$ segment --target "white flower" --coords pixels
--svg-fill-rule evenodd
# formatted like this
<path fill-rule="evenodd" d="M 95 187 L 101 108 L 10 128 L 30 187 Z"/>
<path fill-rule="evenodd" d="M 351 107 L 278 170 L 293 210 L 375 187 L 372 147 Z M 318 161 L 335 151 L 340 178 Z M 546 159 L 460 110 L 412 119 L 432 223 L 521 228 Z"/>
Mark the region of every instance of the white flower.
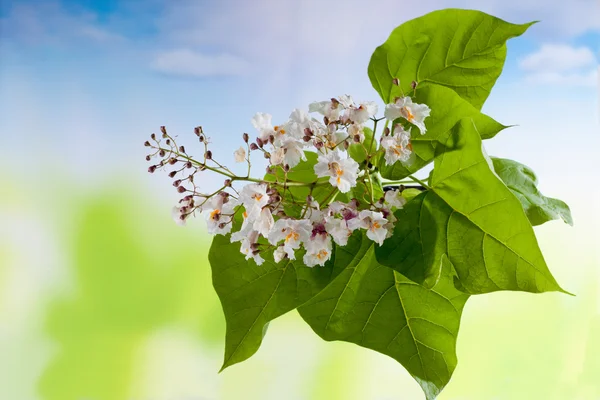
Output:
<path fill-rule="evenodd" d="M 270 157 L 270 163 L 273 165 L 280 165 L 284 163 L 285 155 L 285 149 L 280 147 L 281 148 L 277 148 L 270 152 L 271 156 Z"/>
<path fill-rule="evenodd" d="M 289 121 L 287 125 L 290 132 L 289 136 L 298 140 L 301 141 L 306 134 L 304 129 L 308 129 L 314 134 L 319 135 L 326 131 L 327 129 L 322 123 L 315 119 L 310 117 L 308 113 L 301 109 L 295 109 L 290 115 Z"/>
<path fill-rule="evenodd" d="M 307 241 L 311 234 L 312 230 L 312 225 L 310 221 L 306 219 L 298 220 L 282 218 L 276 222 L 268 236 L 268 239 L 271 244 L 275 245 L 282 240 L 284 240 L 283 247 L 289 259 L 293 260 L 295 259 L 295 255 L 294 251 L 299 248 L 303 242 Z"/>
<path fill-rule="evenodd" d="M 253 258 L 257 265 L 261 265 L 265 260 L 260 256 L 259 252 L 254 249 L 254 244 L 256 244 L 258 239 L 259 233 L 255 231 L 251 231 L 248 235 L 240 239 L 241 243 L 240 252 L 245 255 L 246 260 Z"/>
<path fill-rule="evenodd" d="M 398 97 L 395 102 L 386 106 L 385 115 L 387 119 L 392 121 L 401 117 L 413 124 L 419 129 L 421 134 L 426 134 L 426 128 L 423 120 L 430 115 L 430 109 L 427 105 L 414 103 L 410 97 Z"/>
<path fill-rule="evenodd" d="M 386 191 L 384 198 L 385 203 L 389 205 L 390 207 L 401 208 L 405 205 L 407 201 L 406 200 L 402 195 L 400 191 L 394 189 Z"/>
<path fill-rule="evenodd" d="M 253 221 L 257 218 L 261 211 L 269 202 L 269 196 L 267 193 L 267 185 L 265 184 L 252 183 L 243 187 L 240 193 L 240 201 L 244 206 L 250 220 Z"/>
<path fill-rule="evenodd" d="M 283 247 L 284 246 L 278 246 L 276 250 L 274 250 L 273 255 L 275 263 L 279 263 L 282 260 L 288 255 Z"/>
<path fill-rule="evenodd" d="M 270 152 L 270 161 L 272 165 L 287 165 L 292 168 L 299 164 L 301 160 L 306 161 L 306 157 L 301 143 L 294 141 L 288 141 L 281 146 L 283 147 L 275 147 L 273 151 Z"/>
<path fill-rule="evenodd" d="M 303 258 L 304 264 L 309 267 L 313 267 L 317 265 L 323 266 L 330 259 L 332 252 L 332 246 L 331 237 L 325 233 L 317 233 L 310 237 L 310 238 L 304 245 L 306 252 Z"/>
<path fill-rule="evenodd" d="M 206 217 L 208 233 L 211 234 L 219 234 L 224 235 L 230 232 L 232 226 L 230 213 L 232 215 L 237 202 L 230 198 L 226 199 L 224 196 L 216 195 L 207 201 L 202 207 L 203 211 L 207 211 Z"/>
<path fill-rule="evenodd" d="M 341 102 L 336 99 L 332 99 L 329 101 L 314 102 L 309 105 L 309 112 L 317 112 L 325 116 L 330 121 L 336 121 L 340 119 L 340 114 L 344 111 L 345 107 Z M 343 99 L 345 102 L 346 98 Z M 340 99 L 343 97 L 341 95 Z"/>
<path fill-rule="evenodd" d="M 352 121 L 357 124 L 362 124 L 366 122 L 378 112 L 378 105 L 374 102 L 363 102 L 356 106 L 350 106 L 348 113 L 348 118 Z"/>
<path fill-rule="evenodd" d="M 384 218 L 382 213 L 366 210 L 362 210 L 359 214 L 358 218 L 349 221 L 348 224 L 352 229 L 362 228 L 367 230 L 367 237 L 372 240 L 381 245 L 388 235 L 388 230 L 387 228 L 388 220 Z"/>
<path fill-rule="evenodd" d="M 273 117 L 269 114 L 263 113 L 257 113 L 252 119 L 251 121 L 254 127 L 258 130 L 259 134 L 259 138 L 264 141 L 267 141 L 271 135 L 275 135 L 275 131 L 271 122 Z"/>
<path fill-rule="evenodd" d="M 345 219 L 332 217 L 327 217 L 325 224 L 326 231 L 330 234 L 336 244 L 343 246 L 347 245 L 348 239 L 352 234 L 352 230 L 349 229 L 347 221 Z"/>
<path fill-rule="evenodd" d="M 331 185 L 338 188 L 340 192 L 345 193 L 355 186 L 358 173 L 359 166 L 357 162 L 350 158 L 342 159 L 339 151 L 332 151 L 324 155 L 319 155 L 317 164 L 314 167 L 314 171 L 318 177 L 330 177 L 329 181 Z"/>
<path fill-rule="evenodd" d="M 268 207 L 264 207 L 260 213 L 254 221 L 253 225 L 253 229 L 257 231 L 266 238 L 274 225 L 274 219 L 271 211 Z"/>
<path fill-rule="evenodd" d="M 412 154 L 412 146 L 410 142 L 410 131 L 405 131 L 399 123 L 395 127 L 392 135 L 382 137 L 381 141 L 381 145 L 385 150 L 385 159 L 387 165 L 391 165 L 399 160 L 403 163 L 408 163 Z"/>
<path fill-rule="evenodd" d="M 234 153 L 234 157 L 236 162 L 240 163 L 245 161 L 246 159 L 246 152 L 244 148 L 240 146 Z"/>

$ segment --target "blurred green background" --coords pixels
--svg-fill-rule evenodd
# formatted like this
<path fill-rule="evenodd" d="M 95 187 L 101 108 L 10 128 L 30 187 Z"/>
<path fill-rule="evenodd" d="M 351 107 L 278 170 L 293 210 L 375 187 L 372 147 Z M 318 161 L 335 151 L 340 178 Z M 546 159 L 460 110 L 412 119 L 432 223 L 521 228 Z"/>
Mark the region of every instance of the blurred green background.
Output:
<path fill-rule="evenodd" d="M 395 26 L 408 19 L 445 6 L 476 7 L 516 23 L 542 19 L 521 38 L 511 40 L 505 69 L 483 110 L 506 125 L 519 124 L 485 144 L 490 155 L 514 159 L 534 168 L 544 194 L 562 199 L 571 206 L 575 227 L 555 221 L 535 229 L 548 265 L 562 287 L 577 295 L 498 293 L 472 298 L 465 307 L 458 343 L 458 368 L 439 400 L 600 400 L 600 260 L 598 164 L 598 55 L 600 39 L 600 4 L 596 0 L 564 1 L 490 0 L 486 2 L 426 0 L 419 2 L 388 0 L 219 1 L 193 0 L 0 0 L 0 400 L 423 400 L 421 389 L 396 361 L 347 343 L 327 343 L 319 339 L 294 311 L 271 323 L 261 349 L 250 359 L 219 374 L 223 354 L 225 327 L 220 304 L 212 287 L 207 255 L 210 241 L 201 218 L 182 228 L 174 224 L 169 213 L 179 197 L 164 174 L 147 175 L 142 143 L 163 124 L 191 149 L 193 127 L 202 124 L 213 139 L 214 153 L 229 161 L 243 131 L 252 132 L 250 117 L 260 110 L 283 120 L 293 108 L 349 92 L 359 101 L 377 98 L 365 72 L 370 55 Z M 216 182 L 204 174 L 202 184 L 212 187 Z"/>

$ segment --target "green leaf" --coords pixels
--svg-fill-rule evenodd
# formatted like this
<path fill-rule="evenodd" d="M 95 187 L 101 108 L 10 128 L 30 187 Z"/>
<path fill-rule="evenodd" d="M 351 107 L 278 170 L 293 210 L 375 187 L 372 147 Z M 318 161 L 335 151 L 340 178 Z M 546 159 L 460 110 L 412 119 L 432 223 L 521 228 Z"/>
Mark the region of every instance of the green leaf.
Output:
<path fill-rule="evenodd" d="M 411 90 L 411 81 L 419 82 L 419 88 L 429 84 L 436 84 L 449 87 L 478 109 L 480 110 L 502 70 L 506 55 L 506 41 L 525 32 L 533 23 L 519 25 L 509 23 L 480 11 L 455 9 L 446 9 L 433 12 L 407 22 L 396 28 L 385 42 L 374 51 L 369 64 L 368 72 L 372 84 L 386 103 L 390 103 L 403 92 L 408 94 Z M 400 79 L 400 87 L 393 85 L 393 78 Z"/>
<path fill-rule="evenodd" d="M 363 143 L 353 143 L 349 146 L 348 151 L 349 156 L 359 163 L 359 164 L 365 161 L 367 157 L 366 149 L 372 153 L 376 150 L 377 146 L 377 142 L 373 138 L 373 132 L 369 127 L 364 127 L 363 131 L 365 138 Z"/>
<path fill-rule="evenodd" d="M 414 199 L 401 213 L 392 237 L 376 250 L 379 262 L 395 269 L 417 282 L 432 283 L 439 272 L 439 262 L 442 254 L 447 254 L 457 272 L 460 289 L 471 294 L 485 293 L 500 290 L 516 290 L 532 292 L 562 291 L 548 269 L 538 245 L 532 228 L 518 200 L 491 169 L 482 151 L 482 142 L 471 121 L 462 120 L 447 138 L 445 146 L 439 146 L 430 183 L 431 190 Z M 421 259 L 425 270 L 419 271 Z M 402 217 L 407 224 L 402 225 Z M 409 213 L 408 219 L 403 213 Z"/>
<path fill-rule="evenodd" d="M 455 126 L 457 122 L 466 117 L 471 117 L 482 139 L 490 139 L 506 127 L 481 112 L 459 96 L 453 90 L 437 85 L 417 89 L 415 102 L 429 105 L 432 114 L 424 120 L 428 131 L 422 136 L 417 129 L 413 129 L 411 138 L 413 150 L 415 154 L 414 160 L 411 165 L 405 166 L 400 162 L 390 165 L 385 165 L 385 159 L 381 156 L 378 166 L 384 178 L 392 180 L 400 180 L 414 173 L 430 163 L 434 158 L 439 139 L 447 137 L 449 131 Z"/>
<path fill-rule="evenodd" d="M 303 265 L 301 253 L 297 255 L 298 261 L 284 260 L 278 264 L 274 263 L 271 255 L 264 254 L 265 262 L 259 267 L 253 260 L 247 261 L 241 253 L 239 243 L 230 243 L 230 235 L 215 237 L 210 249 L 209 256 L 212 272 L 213 285 L 220 299 L 226 319 L 226 334 L 225 355 L 222 369 L 245 360 L 251 356 L 258 350 L 269 322 L 302 304 L 312 297 L 326 286 L 332 278 L 332 261 L 323 267 L 310 268 Z"/>
<path fill-rule="evenodd" d="M 548 221 L 556 219 L 561 219 L 566 223 L 572 226 L 573 222 L 570 210 L 567 204 L 560 200 L 543 196 L 537 187 L 537 178 L 535 174 L 531 169 L 524 165 L 512 160 L 492 157 L 493 166 L 495 171 L 498 175 L 519 200 L 528 218 L 532 225 L 540 225 Z"/>
<path fill-rule="evenodd" d="M 336 247 L 335 270 L 341 269 L 335 279 L 324 290 L 298 309 L 304 319 L 319 336 L 328 341 L 340 340 L 357 344 L 389 356 L 400 362 L 422 387 L 428 399 L 434 399 L 448 382 L 457 364 L 455 347 L 462 309 L 468 296 L 452 287 L 451 266 L 447 258 L 443 259 L 443 276 L 433 290 L 429 290 L 409 280 L 400 274 L 376 263 L 373 242 L 361 235 L 354 233 L 346 247 Z"/>

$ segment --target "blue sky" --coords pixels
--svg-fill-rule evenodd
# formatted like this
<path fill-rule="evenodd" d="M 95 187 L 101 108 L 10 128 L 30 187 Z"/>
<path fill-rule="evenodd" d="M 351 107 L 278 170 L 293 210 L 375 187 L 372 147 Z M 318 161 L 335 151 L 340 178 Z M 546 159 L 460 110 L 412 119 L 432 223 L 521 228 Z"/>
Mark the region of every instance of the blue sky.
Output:
<path fill-rule="evenodd" d="M 479 8 L 512 22 L 542 21 L 521 37 L 511 40 L 505 69 L 484 110 L 503 123 L 520 125 L 489 143 L 490 153 L 522 160 L 544 174 L 567 174 L 564 168 L 555 171 L 556 162 L 548 154 L 577 157 L 578 176 L 589 174 L 591 157 L 579 157 L 572 144 L 598 140 L 598 57 L 600 53 L 600 6 L 595 0 L 582 0 L 575 2 L 526 0 L 452 1 L 429 0 L 416 3 L 396 0 L 362 1 L 199 1 L 84 1 L 3 1 L 0 16 L 0 136 L 13 150 L 5 161 L 36 151 L 42 164 L 51 158 L 53 167 L 86 178 L 122 170 L 141 171 L 144 165 L 137 165 L 144 153 L 139 144 L 162 124 L 182 135 L 191 133 L 194 126 L 203 125 L 215 141 L 215 147 L 229 155 L 231 144 L 243 132 L 252 130 L 249 120 L 256 111 L 270 112 L 278 119 L 286 118 L 292 108 L 305 107 L 310 102 L 349 92 L 359 99 L 377 99 L 376 92 L 371 87 L 365 70 L 371 53 L 398 24 L 429 11 L 447 7 Z M 591 151 L 591 146 L 577 146 L 577 152 Z M 70 157 L 51 157 L 66 152 Z"/>

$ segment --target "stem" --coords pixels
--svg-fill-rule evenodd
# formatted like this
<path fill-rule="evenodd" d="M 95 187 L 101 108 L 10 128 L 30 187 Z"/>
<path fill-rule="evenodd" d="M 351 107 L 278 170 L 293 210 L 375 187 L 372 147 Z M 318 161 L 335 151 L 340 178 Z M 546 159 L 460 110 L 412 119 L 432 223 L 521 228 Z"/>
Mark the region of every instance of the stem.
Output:
<path fill-rule="evenodd" d="M 418 183 L 422 186 L 428 189 L 429 190 L 431 189 L 427 184 L 417 178 L 412 175 L 407 176 L 414 181 Z"/>

